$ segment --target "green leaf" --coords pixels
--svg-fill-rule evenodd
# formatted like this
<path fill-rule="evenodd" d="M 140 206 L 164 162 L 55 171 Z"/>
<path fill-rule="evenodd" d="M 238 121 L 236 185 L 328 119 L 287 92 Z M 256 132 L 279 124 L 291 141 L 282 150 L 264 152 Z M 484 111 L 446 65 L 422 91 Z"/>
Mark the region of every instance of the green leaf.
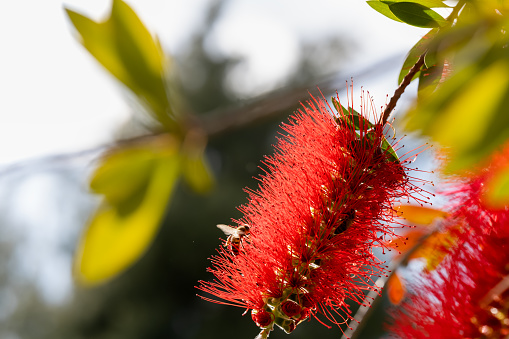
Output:
<path fill-rule="evenodd" d="M 428 7 L 421 5 L 417 3 L 407 2 L 397 2 L 389 5 L 390 10 L 397 18 L 406 23 L 414 26 L 426 28 L 430 28 L 439 27 L 445 24 L 446 20 L 441 16 L 437 13 Z"/>
<path fill-rule="evenodd" d="M 348 109 L 343 106 L 332 96 L 332 102 L 336 110 L 340 115 L 336 120 L 338 121 L 346 121 L 348 125 L 356 130 L 360 130 L 362 124 L 362 129 L 364 130 L 372 128 L 374 126 L 369 120 L 365 118 L 359 113 L 351 107 L 349 105 Z"/>
<path fill-rule="evenodd" d="M 382 140 L 381 149 L 386 152 L 387 152 L 390 161 L 398 163 L 399 162 L 399 158 L 397 154 L 393 148 L 384 136 Z"/>
<path fill-rule="evenodd" d="M 346 117 L 352 120 L 356 130 L 366 130 L 371 128 L 375 126 L 367 119 L 359 115 L 353 114 L 354 115 L 351 114 Z"/>
<path fill-rule="evenodd" d="M 135 263 L 146 251 L 157 233 L 171 195 L 180 173 L 180 158 L 176 144 L 171 141 L 149 146 L 140 146 L 119 150 L 105 157 L 92 179 L 92 186 L 95 191 L 103 193 L 105 198 L 102 204 L 93 217 L 81 239 L 75 258 L 74 272 L 77 280 L 83 284 L 90 285 L 102 283 L 114 277 Z"/>
<path fill-rule="evenodd" d="M 334 107 L 339 114 L 342 115 L 347 114 L 348 112 L 348 110 L 342 106 L 338 100 L 333 96 L 331 99 Z"/>
<path fill-rule="evenodd" d="M 349 108 L 346 108 L 340 104 L 338 100 L 334 97 L 331 97 L 333 105 L 338 113 L 341 115 L 349 115 L 360 116 L 362 115 L 350 106 L 347 107 Z"/>
<path fill-rule="evenodd" d="M 418 60 L 421 55 L 425 52 L 430 41 L 435 36 L 439 29 L 432 29 L 411 48 L 404 62 L 399 75 L 398 79 L 398 83 L 402 83 L 403 79 L 408 73 L 413 66 Z M 414 76 L 412 80 L 418 78 L 421 72 L 417 72 L 415 76 Z"/>
<path fill-rule="evenodd" d="M 419 78 L 418 95 L 425 98 L 428 97 L 435 91 L 439 84 L 443 74 L 444 66 L 443 64 L 438 64 L 438 65 L 426 68 L 421 70 Z"/>
<path fill-rule="evenodd" d="M 172 117 L 171 108 L 168 98 L 165 75 L 167 66 L 167 61 L 159 43 L 150 33 L 133 10 L 123 0 L 113 0 L 112 9 L 109 18 L 102 22 L 96 22 L 67 8 L 66 11 L 71 21 L 80 35 L 83 46 L 114 76 L 132 91 L 149 110 L 159 122 L 171 130 L 178 129 Z"/>
<path fill-rule="evenodd" d="M 509 65 L 503 49 L 499 60 L 493 61 L 481 68 L 477 65 L 473 65 L 458 72 L 442 84 L 439 91 L 434 92 L 431 96 L 424 98 L 416 108 L 410 112 L 407 126 L 412 129 L 421 130 L 443 146 L 449 148 L 450 160 L 446 169 L 450 171 L 459 171 L 473 166 L 496 149 L 506 142 L 509 131 L 509 116 L 506 111 L 509 106 Z"/>
<path fill-rule="evenodd" d="M 147 148 L 128 148 L 118 150 L 108 155 L 94 173 L 90 183 L 91 189 L 98 194 L 102 194 L 111 205 L 120 204 L 125 200 L 143 190 L 147 185 L 156 162 L 155 160 L 157 156 Z"/>
<path fill-rule="evenodd" d="M 398 3 L 405 2 L 416 3 L 426 7 L 432 8 L 447 7 L 451 7 L 447 5 L 442 1 L 440 0 L 394 0 L 390 1 L 378 0 L 387 4 Z"/>
<path fill-rule="evenodd" d="M 380 1 L 367 1 L 367 4 L 380 13 L 391 19 L 400 22 L 404 22 L 401 20 L 396 16 L 394 14 L 390 9 L 388 4 L 385 3 Z"/>

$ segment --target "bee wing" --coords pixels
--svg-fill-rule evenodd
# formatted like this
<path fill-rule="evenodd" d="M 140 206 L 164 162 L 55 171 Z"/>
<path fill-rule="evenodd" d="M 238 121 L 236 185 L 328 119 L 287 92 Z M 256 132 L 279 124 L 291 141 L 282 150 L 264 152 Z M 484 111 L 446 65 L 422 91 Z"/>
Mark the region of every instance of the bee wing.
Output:
<path fill-rule="evenodd" d="M 218 224 L 217 226 L 220 230 L 224 232 L 224 234 L 229 236 L 230 235 L 236 234 L 237 229 L 234 227 L 228 225 L 222 224 Z"/>

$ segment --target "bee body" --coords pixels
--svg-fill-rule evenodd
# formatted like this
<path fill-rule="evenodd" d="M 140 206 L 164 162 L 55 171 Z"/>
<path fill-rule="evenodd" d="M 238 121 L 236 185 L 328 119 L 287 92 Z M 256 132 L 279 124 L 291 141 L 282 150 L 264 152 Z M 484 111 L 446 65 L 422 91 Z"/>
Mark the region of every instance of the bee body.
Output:
<path fill-rule="evenodd" d="M 222 224 L 218 224 L 217 227 L 223 231 L 228 237 L 225 243 L 224 242 L 224 247 L 228 249 L 235 256 L 239 254 L 242 243 L 249 235 L 250 231 L 250 227 L 246 224 L 243 224 L 237 227 L 233 227 L 229 225 Z"/>

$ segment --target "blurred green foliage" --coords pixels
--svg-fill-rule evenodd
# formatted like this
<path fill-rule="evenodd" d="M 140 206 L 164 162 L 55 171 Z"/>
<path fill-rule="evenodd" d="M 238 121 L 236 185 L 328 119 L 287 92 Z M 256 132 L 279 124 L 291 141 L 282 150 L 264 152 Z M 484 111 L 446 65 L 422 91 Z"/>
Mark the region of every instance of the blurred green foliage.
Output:
<path fill-rule="evenodd" d="M 176 185 L 181 165 L 178 153 L 178 143 L 165 136 L 142 146 L 125 147 L 115 151 L 103 158 L 102 163 L 93 175 L 90 186 L 95 192 L 104 196 L 104 201 L 94 216 L 83 236 L 76 254 L 75 274 L 77 280 L 85 284 L 101 283 L 111 278 L 131 265 L 145 252 L 157 233 L 170 196 Z"/>
<path fill-rule="evenodd" d="M 473 169 L 495 151 L 500 150 L 509 138 L 509 60 L 507 26 L 509 22 L 507 18 L 508 8 L 507 3 L 494 0 L 485 0 L 456 1 L 446 24 L 431 15 L 431 7 L 441 7 L 441 1 L 416 0 L 410 2 L 368 1 L 372 8 L 393 19 L 395 15 L 399 21 L 412 25 L 419 26 L 417 18 L 420 12 L 429 14 L 429 18 L 435 20 L 440 26 L 431 30 L 410 50 L 401 70 L 398 81 L 402 80 L 421 55 L 425 54 L 425 66 L 413 78 L 419 80 L 418 99 L 406 118 L 408 128 L 431 137 L 436 142 L 446 149 L 448 159 L 444 170 L 450 172 L 461 172 Z M 404 5 L 406 14 L 402 15 L 397 8 Z M 430 24 L 419 27 L 435 27 L 438 25 Z M 499 194 L 488 199 L 498 200 Z"/>
<path fill-rule="evenodd" d="M 80 35 L 82 44 L 109 72 L 130 89 L 165 128 L 172 132 L 178 132 L 180 128 L 175 118 L 175 113 L 169 100 L 166 76 L 169 66 L 168 61 L 157 39 L 153 37 L 134 11 L 123 0 L 113 0 L 110 17 L 102 22 L 96 22 L 70 9 L 66 9 L 68 16 Z"/>
<path fill-rule="evenodd" d="M 170 86 L 167 80 L 167 60 L 157 39 L 153 37 L 134 11 L 123 0 L 114 0 L 109 18 L 99 23 L 68 9 L 67 14 L 79 33 L 84 46 L 108 71 L 131 90 L 147 110 L 161 125 L 166 135 L 140 140 L 134 146 L 128 145 L 111 151 L 109 155 L 103 158 L 92 178 L 91 187 L 94 192 L 104 196 L 104 202 L 92 219 L 81 240 L 75 262 L 75 273 L 77 280 L 85 284 L 97 284 L 112 278 L 130 266 L 147 250 L 156 234 L 174 186 L 181 174 L 193 190 L 204 194 L 213 186 L 213 179 L 203 156 L 207 140 L 197 128 L 189 128 L 177 117 L 175 106 L 169 99 Z"/>

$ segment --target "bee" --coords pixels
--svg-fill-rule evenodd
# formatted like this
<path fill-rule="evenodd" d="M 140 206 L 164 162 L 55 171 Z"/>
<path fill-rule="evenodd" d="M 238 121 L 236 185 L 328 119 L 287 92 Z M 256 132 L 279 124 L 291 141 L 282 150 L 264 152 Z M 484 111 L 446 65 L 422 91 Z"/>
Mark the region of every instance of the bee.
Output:
<path fill-rule="evenodd" d="M 356 216 L 356 212 L 355 209 L 350 209 L 346 214 L 345 218 L 341 221 L 334 231 L 334 234 L 340 234 L 350 228 L 354 221 Z"/>
<path fill-rule="evenodd" d="M 235 256 L 239 254 L 240 248 L 242 245 L 243 238 L 248 238 L 250 231 L 250 226 L 246 224 L 243 224 L 237 227 L 232 226 L 223 224 L 218 224 L 217 227 L 225 233 L 228 237 L 224 245 L 224 247 L 228 249 Z"/>

